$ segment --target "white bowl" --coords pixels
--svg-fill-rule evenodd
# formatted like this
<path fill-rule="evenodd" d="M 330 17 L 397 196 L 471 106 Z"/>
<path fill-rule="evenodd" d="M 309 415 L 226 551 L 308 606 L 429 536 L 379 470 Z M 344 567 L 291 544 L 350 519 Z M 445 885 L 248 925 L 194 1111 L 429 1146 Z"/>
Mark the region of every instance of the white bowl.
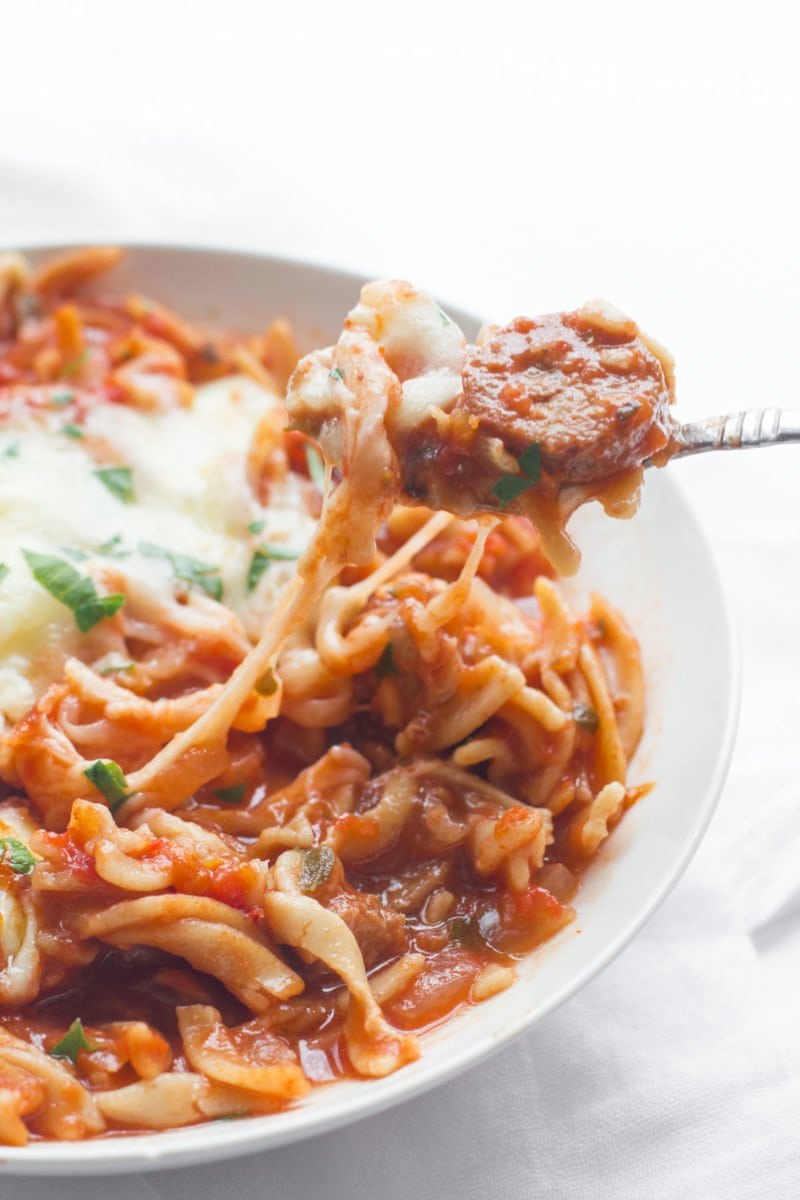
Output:
<path fill-rule="evenodd" d="M 626 815 L 586 876 L 577 900 L 578 920 L 518 966 L 519 982 L 505 993 L 462 1014 L 423 1038 L 421 1059 L 384 1080 L 346 1081 L 314 1090 L 300 1105 L 274 1116 L 212 1123 L 170 1132 L 115 1137 L 80 1143 L 48 1142 L 1 1150 L 0 1173 L 68 1175 L 137 1172 L 251 1153 L 321 1133 L 408 1099 L 488 1056 L 576 992 L 615 957 L 661 903 L 689 861 L 709 821 L 727 771 L 738 717 L 739 667 L 731 616 L 709 546 L 669 471 L 649 472 L 642 509 L 633 522 L 610 521 L 594 506 L 579 513 L 573 525 L 585 562 L 571 591 L 578 602 L 597 589 L 625 612 L 642 644 L 648 686 L 646 732 L 632 770 L 633 782 L 654 778 L 658 787 Z M 108 282 L 114 290 L 134 288 L 175 306 L 183 314 L 256 330 L 277 314 L 287 314 L 308 346 L 333 341 L 362 281 L 353 276 L 316 266 L 248 254 L 183 247 L 133 246 Z M 478 320 L 447 307 L 470 335 L 476 332 Z M 53 247 L 30 251 L 36 259 L 53 251 Z"/>

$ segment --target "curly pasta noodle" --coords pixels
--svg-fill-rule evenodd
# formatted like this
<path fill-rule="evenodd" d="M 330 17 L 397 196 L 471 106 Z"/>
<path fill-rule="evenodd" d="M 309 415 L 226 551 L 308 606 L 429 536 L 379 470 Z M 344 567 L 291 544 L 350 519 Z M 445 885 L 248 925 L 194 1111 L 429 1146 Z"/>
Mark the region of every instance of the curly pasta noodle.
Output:
<path fill-rule="evenodd" d="M 48 429 L 55 388 L 69 378 L 69 410 L 93 465 L 108 461 L 91 416 L 112 403 L 147 420 L 194 410 L 205 386 L 245 375 L 263 392 L 265 407 L 233 482 L 268 512 L 279 501 L 308 520 L 311 536 L 298 560 L 254 540 L 246 587 L 263 609 L 224 602 L 213 569 L 170 550 L 175 579 L 171 594 L 142 584 L 116 538 L 104 557 L 83 555 L 97 604 L 118 594 L 124 601 L 84 631 L 47 644 L 33 699 L 0 739 L 0 1142 L 92 1137 L 107 1131 L 169 1128 L 221 1116 L 266 1113 L 300 1100 L 315 1085 L 345 1075 L 383 1077 L 419 1056 L 419 1032 L 466 1004 L 482 1002 L 514 982 L 513 962 L 569 923 L 580 871 L 642 790 L 627 787 L 628 766 L 642 731 L 644 692 L 639 648 L 622 617 L 597 596 L 585 617 L 567 607 L 527 520 L 495 514 L 470 520 L 398 503 L 402 473 L 391 438 L 420 406 L 444 413 L 456 392 L 463 336 L 422 293 L 367 290 L 335 348 L 298 361 L 290 328 L 277 320 L 259 338 L 207 331 L 138 294 L 108 299 L 101 285 L 119 252 L 95 247 L 32 268 L 17 255 L 0 256 L 0 415 Z M 314 446 L 287 425 L 281 399 L 289 378 L 288 415 L 301 420 L 347 384 L 348 401 L 326 427 L 324 481 L 314 466 Z"/>

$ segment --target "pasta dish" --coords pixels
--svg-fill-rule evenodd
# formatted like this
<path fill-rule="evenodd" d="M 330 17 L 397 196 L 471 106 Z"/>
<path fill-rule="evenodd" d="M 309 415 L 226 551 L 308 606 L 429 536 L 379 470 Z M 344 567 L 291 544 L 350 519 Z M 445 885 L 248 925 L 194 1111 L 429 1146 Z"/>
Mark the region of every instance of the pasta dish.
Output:
<path fill-rule="evenodd" d="M 0 1143 L 89 1138 L 274 1112 L 339 1077 L 381 1078 L 419 1057 L 420 1034 L 466 1006 L 484 1002 L 514 983 L 514 963 L 571 922 L 581 871 L 646 786 L 632 786 L 627 769 L 643 730 L 644 686 L 638 645 L 623 617 L 598 595 L 584 613 L 569 608 L 554 576 L 578 564 L 564 522 L 578 504 L 597 497 L 617 516 L 634 508 L 644 462 L 669 452 L 670 360 L 628 320 L 598 306 L 484 333 L 475 348 L 426 294 L 396 282 L 366 285 L 335 346 L 301 358 L 285 319 L 253 334 L 195 325 L 153 298 L 113 291 L 117 249 L 71 251 L 34 268 L 18 254 L 0 256 Z M 601 442 L 592 469 L 569 410 L 546 428 L 517 403 L 520 371 L 568 379 L 555 400 L 590 405 Z"/>

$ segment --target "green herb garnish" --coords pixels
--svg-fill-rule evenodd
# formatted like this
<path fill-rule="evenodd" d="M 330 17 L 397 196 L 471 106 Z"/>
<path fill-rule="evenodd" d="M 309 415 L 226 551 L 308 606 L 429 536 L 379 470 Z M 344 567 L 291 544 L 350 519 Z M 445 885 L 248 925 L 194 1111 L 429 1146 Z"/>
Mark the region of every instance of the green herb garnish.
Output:
<path fill-rule="evenodd" d="M 36 861 L 34 856 L 27 846 L 14 837 L 0 838 L 0 863 L 9 867 L 19 875 L 28 875 L 33 871 Z"/>
<path fill-rule="evenodd" d="M 223 583 L 219 576 L 220 568 L 204 563 L 189 556 L 171 551 L 160 546 L 142 541 L 139 545 L 139 551 L 146 556 L 164 558 L 169 562 L 176 577 L 182 581 L 198 587 L 215 600 L 221 601 L 223 593 Z"/>
<path fill-rule="evenodd" d="M 131 552 L 121 549 L 122 539 L 122 534 L 116 534 L 96 548 L 96 553 L 105 556 L 115 558 L 124 558 L 129 556 Z"/>
<path fill-rule="evenodd" d="M 20 450 L 19 442 L 14 441 L 8 444 L 2 453 L 2 457 L 9 459 L 18 458 Z"/>
<path fill-rule="evenodd" d="M 84 349 L 74 358 L 68 362 L 61 368 L 60 375 L 61 378 L 66 378 L 78 372 L 87 361 L 89 353 L 88 349 Z"/>
<path fill-rule="evenodd" d="M 522 475 L 506 475 L 500 478 L 492 489 L 492 493 L 500 502 L 500 507 L 504 508 L 523 493 L 539 482 L 541 471 L 541 448 L 538 443 L 534 443 L 519 456 L 518 462 Z"/>
<path fill-rule="evenodd" d="M 60 548 L 63 553 L 74 562 L 81 562 L 85 561 L 90 557 L 88 553 L 81 549 L 75 547 L 61 546 Z"/>
<path fill-rule="evenodd" d="M 599 728 L 600 722 L 597 712 L 591 707 L 582 703 L 576 703 L 573 707 L 573 718 L 576 724 L 582 729 L 592 734 L 596 733 Z"/>
<path fill-rule="evenodd" d="M 534 443 L 520 455 L 518 460 L 519 466 L 532 483 L 538 483 L 540 477 L 541 465 L 541 448 L 538 443 Z"/>
<path fill-rule="evenodd" d="M 120 766 L 112 760 L 98 760 L 85 769 L 83 774 L 105 798 L 112 813 L 116 811 L 128 797 L 126 778 Z"/>
<path fill-rule="evenodd" d="M 300 882 L 301 891 L 306 894 L 313 893 L 325 884 L 332 874 L 335 864 L 335 856 L 330 847 L 324 845 L 304 851 Z"/>
<path fill-rule="evenodd" d="M 475 918 L 461 916 L 450 919 L 447 924 L 448 932 L 451 941 L 455 942 L 466 949 L 479 949 L 483 942 Z"/>
<path fill-rule="evenodd" d="M 124 503 L 129 504 L 136 500 L 131 470 L 127 467 L 110 467 L 96 470 L 92 472 L 111 493 Z"/>
<path fill-rule="evenodd" d="M 67 436 L 76 439 L 80 439 L 84 437 L 84 432 L 80 427 L 73 423 L 67 423 L 61 427 L 61 432 Z"/>
<path fill-rule="evenodd" d="M 262 675 L 256 683 L 254 689 L 260 696 L 269 696 L 274 694 L 277 690 L 278 684 L 272 669 L 270 668 Z"/>
<path fill-rule="evenodd" d="M 93 1049 L 86 1037 L 80 1018 L 75 1018 L 64 1037 L 49 1050 L 49 1055 L 56 1058 L 66 1058 L 76 1065 L 78 1054 L 82 1051 L 89 1052 Z"/>
<path fill-rule="evenodd" d="M 262 545 L 257 547 L 251 560 L 246 583 L 247 591 L 251 592 L 255 589 L 263 574 L 271 561 L 289 561 L 296 560 L 299 556 L 298 552 L 280 547 Z"/>
<path fill-rule="evenodd" d="M 528 489 L 531 485 L 525 477 L 518 475 L 501 477 L 492 488 L 492 493 L 500 502 L 500 507 L 504 508 Z"/>
<path fill-rule="evenodd" d="M 99 595 L 91 578 L 81 575 L 67 562 L 58 557 L 22 550 L 34 579 L 58 601 L 71 610 L 80 632 L 85 633 L 105 618 L 112 616 L 124 605 L 126 598 L 123 594 Z"/>
<path fill-rule="evenodd" d="M 306 445 L 306 459 L 309 476 L 320 491 L 324 492 L 326 485 L 326 473 L 323 459 L 317 450 L 311 445 Z"/>
<path fill-rule="evenodd" d="M 51 405 L 58 408 L 67 406 L 74 401 L 74 394 L 69 391 L 54 392 L 50 397 L 50 401 Z"/>
<path fill-rule="evenodd" d="M 8 565 L 4 563 L 0 562 L 0 583 L 4 580 L 9 573 L 10 569 Z"/>
<path fill-rule="evenodd" d="M 376 671 L 379 677 L 395 676 L 400 672 L 394 660 L 394 648 L 392 643 L 388 642 L 384 648 L 376 665 Z"/>
<path fill-rule="evenodd" d="M 252 534 L 257 535 L 261 533 L 266 523 L 265 520 L 257 520 L 249 523 L 247 527 L 249 532 Z"/>
<path fill-rule="evenodd" d="M 214 790 L 212 794 L 224 804 L 236 805 L 240 804 L 244 797 L 246 790 L 246 784 L 240 784 L 224 788 Z"/>
<path fill-rule="evenodd" d="M 340 382 L 344 382 L 344 376 L 342 370 L 337 366 L 332 369 L 329 373 L 329 376 L 332 380 Z"/>
<path fill-rule="evenodd" d="M 259 547 L 255 551 L 252 557 L 247 576 L 246 584 L 246 588 L 248 592 L 254 591 L 260 579 L 270 562 L 270 557 Z"/>

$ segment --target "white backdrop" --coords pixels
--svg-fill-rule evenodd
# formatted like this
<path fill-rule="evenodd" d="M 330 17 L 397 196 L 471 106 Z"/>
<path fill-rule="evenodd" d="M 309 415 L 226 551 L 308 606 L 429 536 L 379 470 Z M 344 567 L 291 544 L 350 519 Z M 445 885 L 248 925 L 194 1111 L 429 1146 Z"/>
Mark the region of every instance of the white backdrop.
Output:
<path fill-rule="evenodd" d="M 798 379 L 798 42 L 787 4 L 549 4 L 307 3 L 290 7 L 240 0 L 70 0 L 0 0 L 0 242 L 136 236 L 248 247 L 345 266 L 368 275 L 400 274 L 492 319 L 568 306 L 598 292 L 637 315 L 678 357 L 680 408 L 687 416 L 775 402 L 800 408 Z M 797 598 L 800 582 L 800 451 L 799 447 L 675 465 L 714 543 L 742 622 L 745 695 L 740 739 L 719 813 L 695 863 L 655 920 L 602 978 L 491 1063 L 423 1098 L 357 1127 L 251 1160 L 124 1181 L 56 1184 L 0 1178 L 0 1200 L 154 1200 L 278 1197 L 556 1197 L 789 1197 L 800 1192 L 800 1038 L 796 1013 L 800 920 L 800 807 Z"/>

